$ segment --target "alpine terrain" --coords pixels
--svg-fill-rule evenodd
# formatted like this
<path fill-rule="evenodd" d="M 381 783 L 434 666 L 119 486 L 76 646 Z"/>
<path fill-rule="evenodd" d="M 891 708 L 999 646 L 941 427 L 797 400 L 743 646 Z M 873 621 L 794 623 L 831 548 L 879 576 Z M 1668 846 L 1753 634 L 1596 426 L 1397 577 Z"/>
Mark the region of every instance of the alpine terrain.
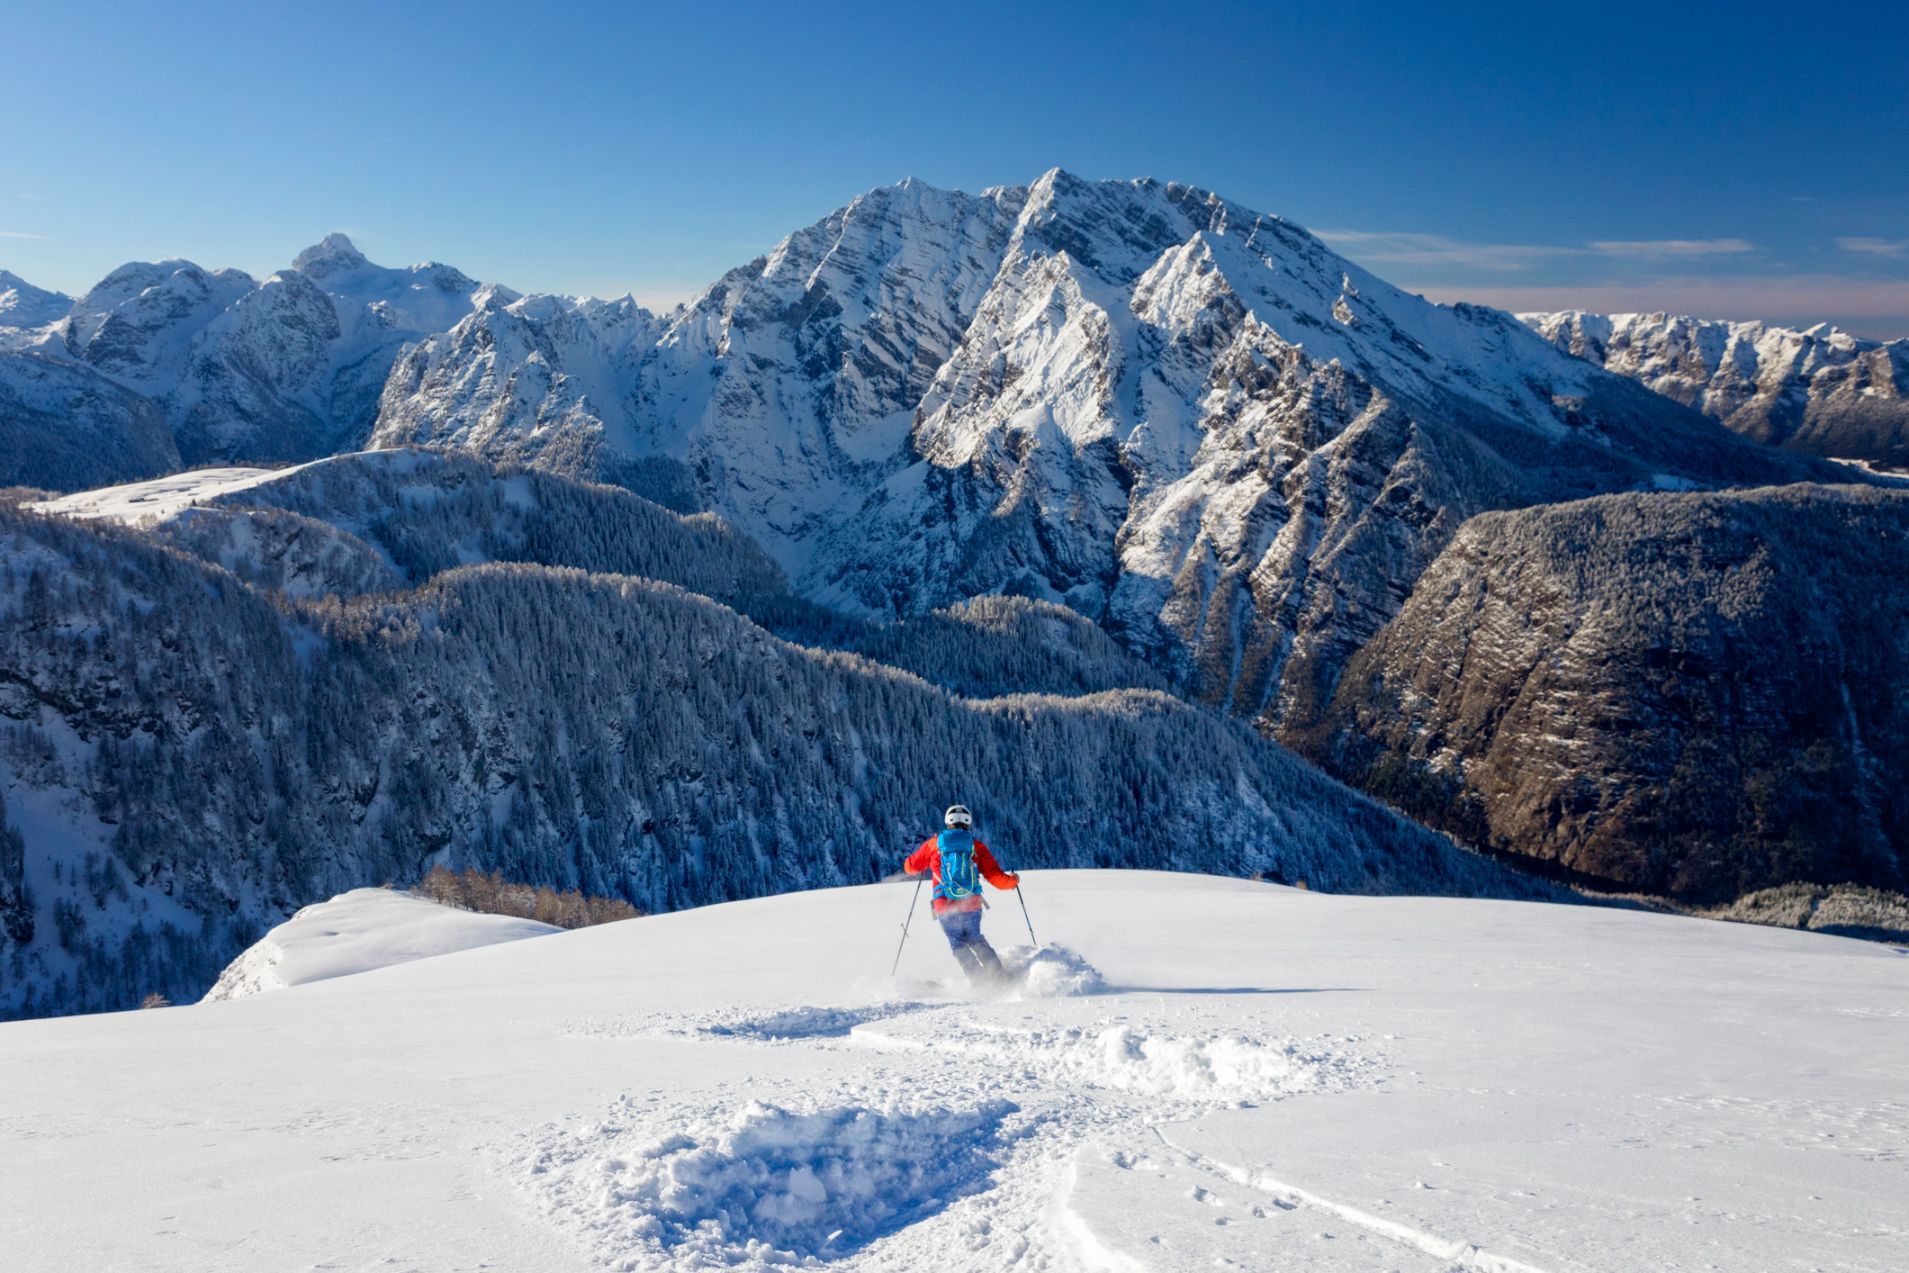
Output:
<path fill-rule="evenodd" d="M 1763 323 L 1701 320 L 1661 313 L 1604 315 L 1567 311 L 1520 315 L 1526 323 L 1562 349 L 1645 384 L 1654 391 L 1697 408 L 1737 432 L 1758 441 L 1801 452 L 1866 461 L 1897 469 L 1909 468 L 1909 339 L 1884 342 L 1862 339 L 1825 324 L 1799 331 Z"/>
<path fill-rule="evenodd" d="M 1617 495 L 1473 519 L 1429 569 L 1400 613 L 1348 664 L 1324 732 L 1335 770 L 1420 819 L 1506 853 L 1601 885 L 1713 902 L 1794 880 L 1851 881 L 1903 892 L 1909 885 L 1909 622 L 1903 563 L 1909 555 L 1909 492 L 1805 485 L 1747 492 Z"/>
<path fill-rule="evenodd" d="M 1267 874 L 1336 890 L 1543 896 L 1549 891 L 1373 804 L 1241 725 L 1158 691 L 1156 676 L 1033 602 L 978 603 L 882 631 L 824 622 L 757 548 L 716 517 L 677 515 L 626 491 L 535 472 L 500 473 L 470 458 L 376 451 L 283 470 L 219 469 L 0 511 L 0 742 L 13 847 L 0 861 L 0 1010 L 12 1016 L 125 1007 L 152 993 L 192 999 L 265 928 L 304 905 L 361 884 L 415 879 L 434 861 L 503 871 L 509 878 L 625 898 L 650 911 L 881 877 L 949 786 L 988 794 L 990 832 L 1020 860 Z M 787 623 L 806 637 L 832 626 L 840 649 L 783 641 L 763 626 Z M 935 681 L 997 696 L 964 698 Z"/>
<path fill-rule="evenodd" d="M 311 902 L 449 862 L 664 909 L 878 877 L 951 784 L 982 793 L 1018 863 L 1223 870 L 1342 890 L 1558 897 L 1558 889 L 1467 852 L 1472 846 L 1588 882 L 1708 902 L 1791 882 L 1901 886 L 1900 740 L 1856 672 L 1899 654 L 1844 627 L 1894 613 L 1893 502 L 1872 474 L 1757 442 L 1488 308 L 1433 305 L 1366 272 L 1299 227 L 1184 184 L 1083 180 L 1056 169 L 1030 184 L 967 194 L 910 181 L 868 192 L 661 316 L 632 302 L 521 294 L 437 264 L 386 269 L 333 234 L 266 279 L 177 260 L 125 265 L 73 302 L 10 282 L 0 364 L 0 482 L 28 484 L 0 506 L 0 792 L 17 849 L 0 858 L 0 1012 L 33 1015 L 196 995 L 263 930 Z M 1454 615 L 1454 588 L 1493 580 L 1510 619 L 1579 635 L 1582 663 L 1559 663 L 1531 625 L 1502 664 L 1466 656 L 1492 605 Z M 1547 557 L 1548 535 L 1602 499 L 1639 512 L 1628 540 L 1586 532 L 1607 570 Z M 1632 709 L 1633 666 L 1676 668 L 1677 701 Z M 1433 834 L 1326 778 L 1284 743 L 1441 829 Z M 1520 686 L 1571 671 L 1587 679 L 1505 710 Z M 1810 561 L 1826 600 L 1782 593 Z M 1769 703 L 1736 694 L 1749 672 L 1774 676 Z M 1752 649 L 1745 605 L 1783 636 Z M 1770 775 L 1801 767 L 1812 780 L 1772 793 Z M 1754 727 L 1759 751 L 1712 765 Z M 1813 813 L 1841 785 L 1855 798 L 1831 817 Z M 1641 592 L 1634 564 L 1667 562 Z"/>

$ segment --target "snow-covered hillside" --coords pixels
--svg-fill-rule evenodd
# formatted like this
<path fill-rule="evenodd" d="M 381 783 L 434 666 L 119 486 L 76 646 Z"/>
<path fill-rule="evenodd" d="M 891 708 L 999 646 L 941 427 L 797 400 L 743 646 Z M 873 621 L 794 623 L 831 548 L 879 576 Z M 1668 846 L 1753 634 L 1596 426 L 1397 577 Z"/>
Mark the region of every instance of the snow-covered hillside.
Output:
<path fill-rule="evenodd" d="M 345 1268 L 1008 1270 L 1267 1270 L 1543 1273 L 1727 1270 L 1893 1273 L 1909 1264 L 1900 1200 L 1909 1194 L 1909 958 L 1884 946 L 1633 913 L 1495 902 L 1329 897 L 1239 881 L 1131 872 L 1029 872 L 1025 895 L 1036 926 L 1100 973 L 1097 992 L 974 1003 L 947 982 L 955 969 L 937 933 L 919 916 L 895 982 L 887 974 L 911 886 L 905 883 L 784 896 L 509 943 L 223 1004 L 0 1026 L 1 1167 L 9 1270 Z M 1025 940 L 1012 902 L 986 920 L 997 944 Z"/>
<path fill-rule="evenodd" d="M 563 931 L 551 925 L 512 916 L 471 913 L 387 888 L 362 888 L 300 909 L 290 918 L 270 930 L 229 965 L 205 997 L 205 1003 L 228 1000 L 500 943 Z"/>
<path fill-rule="evenodd" d="M 82 366 L 37 352 L 0 352 L 0 486 L 20 485 L 64 489 L 123 482 L 175 471 L 181 463 L 166 417 L 155 404 Z"/>
<path fill-rule="evenodd" d="M 1702 410 L 1739 433 L 1765 443 L 1815 454 L 1876 462 L 1896 468 L 1909 468 L 1909 339 L 1884 342 L 1863 339 L 1824 323 L 1801 331 L 1761 322 L 1704 320 L 1662 313 L 1600 314 L 1564 311 L 1519 315 L 1529 325 L 1560 348 L 1637 381 L 1659 393 Z"/>
<path fill-rule="evenodd" d="M 416 879 L 434 862 L 499 870 L 523 882 L 621 897 L 651 911 L 811 886 L 875 880 L 955 797 L 986 804 L 988 831 L 1035 865 L 1174 866 L 1299 879 L 1327 889 L 1538 895 L 1548 888 L 1459 848 L 1358 796 L 1243 726 L 1146 687 L 1152 678 L 1074 624 L 1023 601 L 963 607 L 887 633 L 847 624 L 837 649 L 808 634 L 819 627 L 760 550 L 712 516 L 680 516 L 625 491 L 533 472 L 498 472 L 475 458 L 383 452 L 330 459 L 285 472 L 232 471 L 55 501 L 80 517 L 0 507 L 0 793 L 25 845 L 18 861 L 0 859 L 0 908 L 21 919 L 0 931 L 0 1016 L 125 1007 L 150 992 L 196 998 L 235 954 L 296 908 L 354 886 Z M 800 645 L 772 632 L 785 619 L 805 630 Z M 975 701 L 944 686 L 1007 696 Z"/>

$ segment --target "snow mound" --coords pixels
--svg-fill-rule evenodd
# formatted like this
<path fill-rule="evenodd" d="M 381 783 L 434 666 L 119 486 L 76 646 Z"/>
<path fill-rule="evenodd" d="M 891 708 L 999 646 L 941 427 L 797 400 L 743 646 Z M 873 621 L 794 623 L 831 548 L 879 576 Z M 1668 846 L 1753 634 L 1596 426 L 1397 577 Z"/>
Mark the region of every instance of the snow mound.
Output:
<path fill-rule="evenodd" d="M 201 1002 L 222 1001 L 513 940 L 550 934 L 562 930 L 531 920 L 462 911 L 389 889 L 364 887 L 303 908 L 268 932 L 230 964 Z"/>
<path fill-rule="evenodd" d="M 1098 994 L 1107 988 L 1101 974 L 1079 954 L 1063 946 L 1047 945 L 1039 948 L 1015 947 L 1002 956 L 1004 966 L 1020 983 L 1012 997 L 1027 999 L 1049 999 Z"/>
<path fill-rule="evenodd" d="M 1003 1120 L 1017 1108 L 1002 1100 L 971 1107 L 880 1108 L 851 1104 L 799 1112 L 753 1101 L 731 1112 L 645 1129 L 645 1113 L 625 1096 L 606 1122 L 553 1131 L 548 1143 L 530 1155 L 527 1165 L 533 1187 L 551 1213 L 575 1226 L 600 1260 L 621 1269 L 784 1268 L 848 1256 L 877 1238 L 925 1218 L 958 1198 L 987 1189 L 1004 1150 Z"/>
<path fill-rule="evenodd" d="M 1091 1046 L 1079 1055 L 1084 1078 L 1122 1090 L 1181 1099 L 1240 1101 L 1271 1096 L 1313 1085 L 1311 1072 L 1290 1044 L 1272 1043 L 1231 1033 L 1208 1038 L 1148 1035 L 1123 1025 L 1103 1030 L 1089 1040 Z M 1062 1045 L 1070 1055 L 1075 1051 L 1072 1040 Z"/>

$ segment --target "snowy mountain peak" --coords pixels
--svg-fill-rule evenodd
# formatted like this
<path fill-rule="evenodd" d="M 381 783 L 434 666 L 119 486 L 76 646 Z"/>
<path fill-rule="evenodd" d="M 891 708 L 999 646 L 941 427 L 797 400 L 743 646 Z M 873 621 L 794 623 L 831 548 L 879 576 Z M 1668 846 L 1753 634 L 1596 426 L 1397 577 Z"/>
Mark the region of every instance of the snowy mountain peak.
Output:
<path fill-rule="evenodd" d="M 319 243 L 301 251 L 293 261 L 293 268 L 310 276 L 321 280 L 334 274 L 360 269 L 370 264 L 348 236 L 337 231 L 326 235 Z"/>
<path fill-rule="evenodd" d="M 1215 698 L 1280 721 L 1289 660 L 1330 670 L 1389 615 L 1458 522 L 1480 509 L 1650 484 L 1664 474 L 1699 486 L 1785 472 L 1693 414 L 1572 358 L 1499 310 L 1431 305 L 1360 269 L 1301 228 L 1197 187 L 1152 179 L 1093 181 L 1054 167 L 1029 184 L 967 194 L 911 180 L 870 190 L 724 277 L 662 325 L 649 348 L 552 303 L 510 309 L 425 342 L 402 360 L 387 385 L 371 444 L 456 446 L 600 477 L 631 461 L 676 463 L 695 476 L 702 501 L 759 541 L 817 600 L 878 613 L 926 611 L 977 593 L 1008 591 L 1071 604 L 1165 659 L 1212 668 Z M 1347 537 L 1374 541 L 1373 552 L 1347 551 Z"/>
<path fill-rule="evenodd" d="M 0 328 L 36 328 L 55 322 L 64 317 L 72 309 L 73 297 L 39 288 L 7 270 L 0 269 Z"/>

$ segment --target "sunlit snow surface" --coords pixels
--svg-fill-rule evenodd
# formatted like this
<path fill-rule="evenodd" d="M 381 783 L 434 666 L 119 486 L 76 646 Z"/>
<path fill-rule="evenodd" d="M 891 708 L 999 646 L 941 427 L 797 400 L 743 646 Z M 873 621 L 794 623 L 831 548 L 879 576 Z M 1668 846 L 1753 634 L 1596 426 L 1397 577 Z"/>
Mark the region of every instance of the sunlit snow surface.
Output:
<path fill-rule="evenodd" d="M 105 518 L 133 524 L 162 520 L 214 497 L 246 490 L 287 475 L 294 470 L 241 467 L 221 467 L 189 471 L 155 479 L 77 493 L 28 506 L 40 511 L 53 512 L 81 518 Z"/>
<path fill-rule="evenodd" d="M 1073 993 L 969 999 L 939 934 L 918 916 L 896 980 L 887 976 L 911 886 L 879 886 L 779 897 L 494 946 L 222 1004 L 0 1026 L 0 1194 L 9 1268 L 839 1269 L 1674 1270 L 1896 1270 L 1909 1261 L 1909 958 L 1887 946 L 1609 910 L 1469 901 L 1332 897 L 1237 881 L 1126 872 L 1029 872 L 1026 901 Z M 1005 952 L 1026 941 L 1018 908 L 995 908 L 986 929 Z"/>
<path fill-rule="evenodd" d="M 225 970 L 205 998 L 209 1002 L 233 999 L 513 940 L 552 934 L 561 930 L 549 924 L 511 916 L 472 913 L 385 888 L 361 888 L 303 908 L 240 954 Z"/>

